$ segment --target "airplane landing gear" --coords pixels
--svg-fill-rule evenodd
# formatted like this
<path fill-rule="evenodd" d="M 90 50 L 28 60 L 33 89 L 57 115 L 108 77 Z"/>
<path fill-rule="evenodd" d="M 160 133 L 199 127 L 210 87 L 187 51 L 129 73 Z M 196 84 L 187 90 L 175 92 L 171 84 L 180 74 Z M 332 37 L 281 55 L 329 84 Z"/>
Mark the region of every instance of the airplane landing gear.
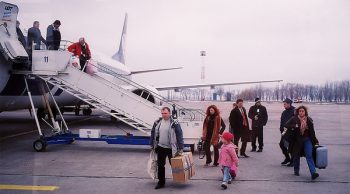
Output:
<path fill-rule="evenodd" d="M 37 111 L 37 117 L 41 123 L 43 117 L 43 119 L 48 119 L 50 118 L 50 114 L 49 116 L 48 111 L 43 108 L 38 108 Z M 52 107 L 51 108 L 54 120 L 55 118 L 56 120 L 57 114 L 57 109 Z"/>
<path fill-rule="evenodd" d="M 87 116 L 91 115 L 92 111 L 91 108 L 86 108 L 88 109 L 83 109 L 82 113 L 83 111 L 83 115 Z"/>
<path fill-rule="evenodd" d="M 42 108 L 38 108 L 37 111 L 37 117 L 39 120 L 40 122 L 41 120 L 41 118 L 45 118 L 45 110 Z"/>

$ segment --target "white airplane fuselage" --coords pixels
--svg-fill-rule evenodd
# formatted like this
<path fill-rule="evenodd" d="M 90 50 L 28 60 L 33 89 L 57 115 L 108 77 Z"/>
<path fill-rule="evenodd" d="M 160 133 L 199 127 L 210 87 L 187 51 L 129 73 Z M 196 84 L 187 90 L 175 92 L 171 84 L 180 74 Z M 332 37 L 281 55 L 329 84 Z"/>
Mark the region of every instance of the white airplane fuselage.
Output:
<path fill-rule="evenodd" d="M 27 109 L 31 108 L 30 102 L 26 88 L 24 79 L 25 75 L 21 74 L 15 74 L 12 67 L 13 65 L 2 56 L 0 54 L 0 112 L 6 111 L 10 111 L 22 109 Z M 59 88 L 49 85 L 50 91 L 54 97 L 57 103 L 60 107 L 65 106 L 75 106 L 80 100 Z M 27 79 L 29 89 L 31 93 L 34 105 L 37 108 L 45 108 L 46 106 L 43 99 L 42 93 L 39 88 L 37 82 L 40 80 L 34 79 Z M 115 61 L 107 59 L 108 65 L 104 62 L 98 61 L 98 65 L 102 65 L 116 72 L 120 75 L 124 75 L 124 78 L 131 80 L 130 72 L 126 66 Z M 119 85 L 127 90 L 136 92 L 138 89 L 133 86 L 125 84 L 125 82 L 117 79 L 113 76 L 103 72 L 98 72 L 96 76 L 100 76 L 109 81 Z M 149 86 L 141 86 L 143 87 L 157 92 L 155 89 Z M 51 98 L 49 98 L 50 105 L 53 107 L 54 106 L 53 102 Z M 100 60 L 103 61 L 103 57 L 99 57 Z"/>
<path fill-rule="evenodd" d="M 1 54 L 0 56 L 0 112 L 5 111 L 10 111 L 22 109 L 27 109 L 31 108 L 29 99 L 24 80 L 24 75 L 18 74 L 13 74 L 12 64 L 8 60 L 7 62 Z M 61 106 L 72 106 L 76 104 L 79 100 L 67 93 L 56 87 L 51 87 L 51 92 L 54 96 L 57 103 Z M 34 104 L 36 108 L 44 108 L 43 98 L 37 85 L 37 80 L 28 80 L 29 88 L 32 94 Z M 53 106 L 52 101 L 53 100 L 49 100 L 51 105 Z"/>

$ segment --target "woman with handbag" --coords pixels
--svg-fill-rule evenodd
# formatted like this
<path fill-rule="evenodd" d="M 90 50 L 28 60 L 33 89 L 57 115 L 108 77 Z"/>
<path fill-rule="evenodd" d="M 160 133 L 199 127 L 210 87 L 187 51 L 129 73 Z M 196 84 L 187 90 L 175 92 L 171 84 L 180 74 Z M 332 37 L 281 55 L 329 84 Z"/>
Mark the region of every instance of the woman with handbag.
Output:
<path fill-rule="evenodd" d="M 296 115 L 289 120 L 284 126 L 293 132 L 289 147 L 294 159 L 293 158 L 294 168 L 294 174 L 299 177 L 300 163 L 300 157 L 305 155 L 311 176 L 312 181 L 313 180 L 320 176 L 316 171 L 315 164 L 313 158 L 312 152 L 315 145 L 318 145 L 318 141 L 315 134 L 313 120 L 308 116 L 308 112 L 306 106 L 299 106 L 296 110 Z"/>

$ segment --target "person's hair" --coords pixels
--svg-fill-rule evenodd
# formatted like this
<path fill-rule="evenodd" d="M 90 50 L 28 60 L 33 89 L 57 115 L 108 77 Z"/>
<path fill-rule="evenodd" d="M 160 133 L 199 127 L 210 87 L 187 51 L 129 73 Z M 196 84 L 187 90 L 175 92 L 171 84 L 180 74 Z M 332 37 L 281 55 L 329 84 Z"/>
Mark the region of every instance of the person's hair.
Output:
<path fill-rule="evenodd" d="M 167 110 L 170 114 L 171 112 L 171 111 L 169 107 L 164 107 L 161 109 L 162 111 Z"/>
<path fill-rule="evenodd" d="M 295 113 L 297 114 L 295 115 L 299 115 L 299 111 L 300 109 L 304 109 L 305 111 L 305 116 L 308 116 L 308 111 L 306 107 L 302 105 L 303 106 L 300 106 L 297 108 Z"/>
<path fill-rule="evenodd" d="M 40 22 L 38 21 L 34 21 L 33 23 L 33 27 L 34 26 Z"/>
<path fill-rule="evenodd" d="M 239 102 L 243 102 L 243 99 L 237 99 L 236 103 L 238 104 Z"/>
<path fill-rule="evenodd" d="M 220 112 L 218 108 L 214 105 L 210 105 L 207 109 L 206 111 L 206 115 L 209 116 L 210 114 L 210 109 L 213 108 L 215 112 L 214 115 L 220 115 Z"/>
<path fill-rule="evenodd" d="M 235 102 L 231 105 L 236 106 L 237 106 L 237 103 Z"/>
<path fill-rule="evenodd" d="M 61 25 L 61 24 L 60 20 L 55 20 L 53 24 L 60 25 Z"/>

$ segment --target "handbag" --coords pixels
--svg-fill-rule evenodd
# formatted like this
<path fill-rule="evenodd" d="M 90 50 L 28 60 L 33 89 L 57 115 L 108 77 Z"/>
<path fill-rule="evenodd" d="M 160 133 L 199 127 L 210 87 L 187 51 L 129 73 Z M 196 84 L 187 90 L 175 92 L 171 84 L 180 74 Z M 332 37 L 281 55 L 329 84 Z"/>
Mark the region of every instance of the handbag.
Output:
<path fill-rule="evenodd" d="M 232 178 L 235 178 L 237 174 L 238 169 L 236 165 L 234 163 L 230 168 L 230 174 Z"/>
<path fill-rule="evenodd" d="M 147 165 L 147 172 L 153 180 L 157 179 L 158 177 L 157 178 L 158 172 L 158 167 L 157 156 L 154 149 L 152 149 L 150 153 L 149 159 Z"/>
<path fill-rule="evenodd" d="M 93 75 L 98 72 L 97 67 L 97 62 L 92 60 L 88 60 L 86 63 L 86 67 L 84 68 L 86 68 L 86 72 L 91 75 Z"/>

